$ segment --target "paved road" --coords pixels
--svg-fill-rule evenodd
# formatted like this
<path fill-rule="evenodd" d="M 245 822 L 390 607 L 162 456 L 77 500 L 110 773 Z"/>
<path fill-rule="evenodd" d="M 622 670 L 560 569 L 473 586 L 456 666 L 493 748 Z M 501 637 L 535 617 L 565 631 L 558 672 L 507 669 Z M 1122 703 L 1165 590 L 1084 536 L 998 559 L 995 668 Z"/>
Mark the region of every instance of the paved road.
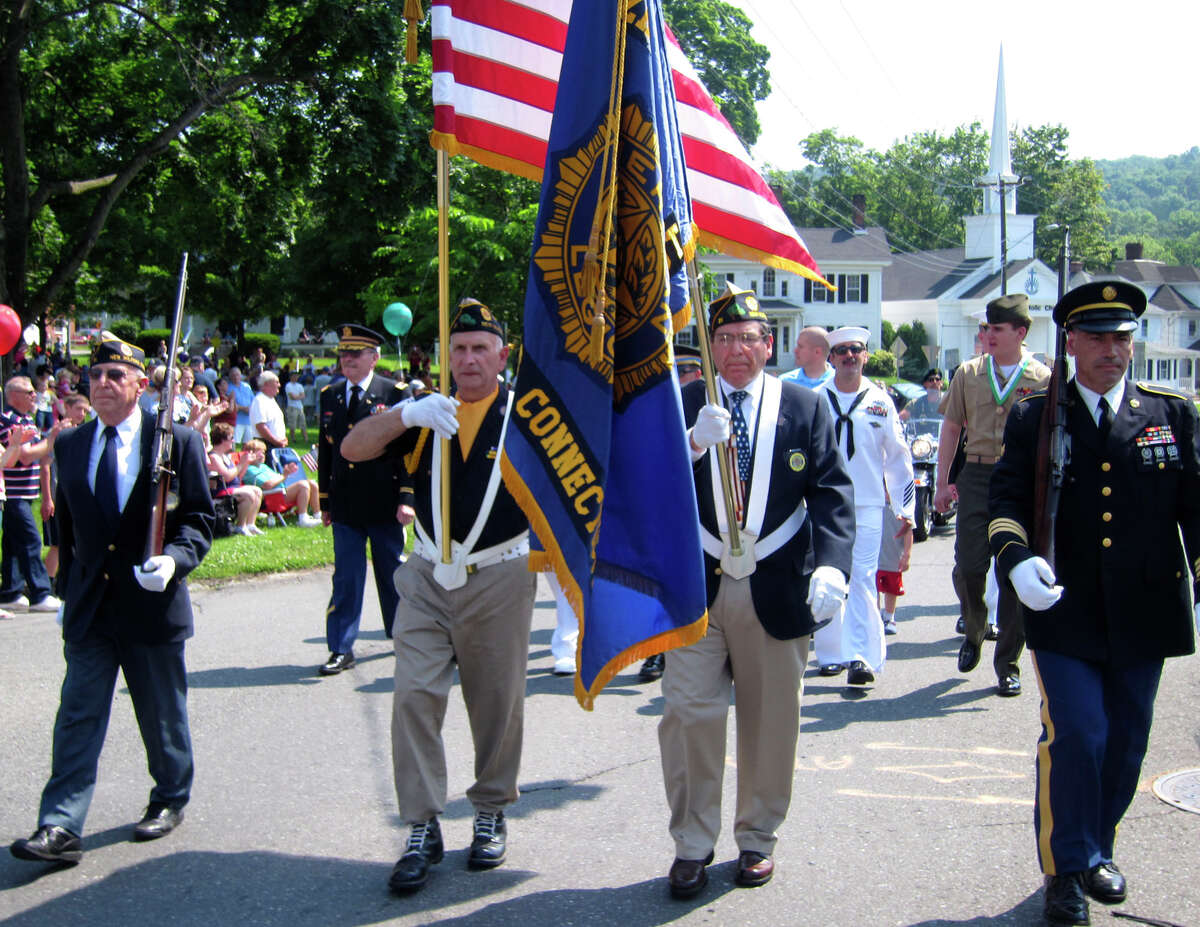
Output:
<path fill-rule="evenodd" d="M 197 779 L 185 826 L 163 841 L 130 843 L 130 826 L 143 809 L 150 783 L 126 692 L 119 689 L 79 867 L 54 872 L 0 854 L 0 918 L 13 927 L 138 925 L 312 927 L 327 925 L 695 925 L 1024 925 L 1040 923 L 1041 899 L 1031 826 L 1032 756 L 1039 725 L 1036 692 L 1007 700 L 994 696 L 988 659 L 968 678 L 956 673 L 951 538 L 944 532 L 917 546 L 886 671 L 866 696 L 809 672 L 793 808 L 781 834 L 776 880 L 756 891 L 731 886 L 736 848 L 729 832 L 735 769 L 730 755 L 725 822 L 709 887 L 691 903 L 670 900 L 663 877 L 672 858 L 655 731 L 662 707 L 659 685 L 638 685 L 632 672 L 613 681 L 590 714 L 576 707 L 570 681 L 549 675 L 553 606 L 544 585 L 539 595 L 530 652 L 526 744 L 519 803 L 511 810 L 509 862 L 486 874 L 464 869 L 472 811 L 462 795 L 470 780 L 470 743 L 460 699 L 453 697 L 446 723 L 452 800 L 442 823 L 450 851 L 425 891 L 404 900 L 387 894 L 386 877 L 404 842 L 391 788 L 389 726 L 392 658 L 377 617 L 367 621 L 356 669 L 335 679 L 319 679 L 328 572 L 291 575 L 200 590 L 196 597 L 198 634 L 188 647 Z M 1200 817 L 1163 805 L 1148 789 L 1153 778 L 1167 771 L 1200 766 L 1200 660 L 1168 664 L 1142 788 L 1122 828 L 1118 857 L 1132 886 L 1125 912 L 1184 925 L 1200 925 Z M 0 842 L 29 834 L 48 767 L 50 734 L 63 669 L 57 630 L 47 616 L 23 615 L 0 624 Z M 1093 924 L 1129 924 L 1095 904 Z M 1035 688 L 1026 657 L 1026 685 Z"/>

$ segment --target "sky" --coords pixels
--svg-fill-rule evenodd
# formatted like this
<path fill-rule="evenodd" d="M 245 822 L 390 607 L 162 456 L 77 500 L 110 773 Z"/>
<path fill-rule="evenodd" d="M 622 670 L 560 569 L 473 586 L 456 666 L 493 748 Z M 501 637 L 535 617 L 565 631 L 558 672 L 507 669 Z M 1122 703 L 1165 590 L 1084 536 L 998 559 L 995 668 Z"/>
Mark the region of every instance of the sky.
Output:
<path fill-rule="evenodd" d="M 917 0 L 907 3 L 872 0 L 732 0 L 755 24 L 751 34 L 771 50 L 772 94 L 757 106 L 763 131 L 751 154 L 761 163 L 792 170 L 806 164 L 798 144 L 810 133 L 831 127 L 881 152 L 906 135 L 931 129 L 943 134 L 975 121 L 991 131 L 1000 50 L 1003 46 L 1008 123 L 1021 128 L 1062 123 L 1069 131 L 1069 158 L 1115 159 L 1137 154 L 1158 157 L 1182 153 L 1200 144 L 1200 109 L 1196 97 L 1197 30 L 1200 25 L 1200 4 L 1157 1 L 1010 0 L 997 5 L 974 0 Z"/>

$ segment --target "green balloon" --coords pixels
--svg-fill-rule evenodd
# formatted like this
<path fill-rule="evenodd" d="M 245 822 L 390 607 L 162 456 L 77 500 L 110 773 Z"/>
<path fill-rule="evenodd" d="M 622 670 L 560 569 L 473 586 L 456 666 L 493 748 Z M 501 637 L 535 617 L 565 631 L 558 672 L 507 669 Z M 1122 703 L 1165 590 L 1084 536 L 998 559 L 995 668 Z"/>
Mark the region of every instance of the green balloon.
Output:
<path fill-rule="evenodd" d="M 412 313 L 408 306 L 400 302 L 395 302 L 387 306 L 383 313 L 383 320 L 384 326 L 389 333 L 395 336 L 402 337 L 410 330 L 412 323 Z"/>

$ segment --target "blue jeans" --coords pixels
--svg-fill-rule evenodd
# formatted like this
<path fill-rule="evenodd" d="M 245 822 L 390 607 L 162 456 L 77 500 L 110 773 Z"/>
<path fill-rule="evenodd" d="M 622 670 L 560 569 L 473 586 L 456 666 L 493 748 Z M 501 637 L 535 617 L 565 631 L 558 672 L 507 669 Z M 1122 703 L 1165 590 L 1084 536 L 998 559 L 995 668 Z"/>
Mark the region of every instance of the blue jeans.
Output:
<path fill-rule="evenodd" d="M 41 601 L 51 594 L 50 580 L 41 558 L 42 544 L 41 533 L 33 515 L 31 500 L 12 499 L 5 502 L 0 528 L 0 604 L 10 602 L 28 590 L 28 598 L 31 603 Z"/>
<path fill-rule="evenodd" d="M 349 653 L 358 635 L 366 576 L 366 544 L 370 540 L 374 575 L 385 632 L 390 639 L 397 605 L 399 600 L 394 581 L 395 570 L 400 565 L 404 547 L 404 531 L 399 523 L 392 521 L 358 527 L 335 521 L 332 526 L 335 561 L 330 602 L 327 611 L 327 641 L 330 652 Z"/>
<path fill-rule="evenodd" d="M 43 790 L 38 825 L 56 825 L 80 836 L 95 787 L 98 762 L 107 730 L 118 669 L 123 671 L 147 754 L 148 767 L 155 784 L 148 800 L 180 807 L 188 802 L 193 776 L 193 759 L 186 705 L 187 684 L 183 642 L 150 646 L 116 639 L 90 631 L 81 642 L 65 642 L 66 672 L 54 729 L 51 777 Z"/>

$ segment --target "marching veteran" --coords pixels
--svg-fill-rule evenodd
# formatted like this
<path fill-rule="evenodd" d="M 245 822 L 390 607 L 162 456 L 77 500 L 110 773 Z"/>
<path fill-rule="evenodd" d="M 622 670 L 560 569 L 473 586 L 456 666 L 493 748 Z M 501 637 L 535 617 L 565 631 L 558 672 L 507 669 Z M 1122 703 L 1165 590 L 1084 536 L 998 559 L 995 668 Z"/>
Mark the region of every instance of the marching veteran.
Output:
<path fill-rule="evenodd" d="M 367 545 L 370 541 L 373 572 L 385 634 L 390 638 L 398 599 L 393 576 L 402 561 L 405 540 L 404 529 L 398 520 L 402 468 L 397 460 L 379 459 L 354 463 L 344 458 L 340 449 L 342 440 L 359 422 L 383 411 L 410 395 L 400 384 L 375 372 L 384 338 L 372 330 L 356 323 L 339 325 L 338 364 L 345 379 L 326 386 L 319 394 L 318 482 L 322 522 L 332 526 L 334 557 L 331 597 L 326 612 L 326 636 L 330 657 L 317 671 L 324 676 L 336 675 L 356 664 L 353 649 L 359 631 L 367 569 Z"/>
<path fill-rule="evenodd" d="M 960 672 L 969 673 L 978 665 L 988 627 L 988 610 L 984 600 L 990 558 L 986 537 L 988 518 L 988 488 L 995 462 L 999 459 L 1006 420 L 1018 400 L 1046 387 L 1051 371 L 1022 348 L 1031 320 L 1025 294 L 1002 296 L 987 303 L 986 321 L 979 326 L 984 353 L 961 364 L 939 409 L 945 415 L 939 437 L 935 509 L 944 513 L 957 497 L 954 585 L 966 627 L 956 663 Z M 1001 583 L 997 613 L 1000 630 L 992 664 L 997 677 L 997 695 L 1014 696 L 1021 694 L 1019 660 L 1025 641 L 1020 609 L 1007 585 Z M 953 484 L 948 481 L 962 429 L 966 428 L 966 462 Z"/>
<path fill-rule="evenodd" d="M 193 778 L 193 759 L 186 705 L 185 640 L 193 634 L 193 616 L 185 577 L 205 557 L 211 543 L 214 514 L 207 478 L 206 455 L 199 432 L 173 424 L 171 491 L 179 501 L 166 514 L 162 554 L 144 559 L 151 505 L 150 479 L 155 417 L 137 407 L 147 382 L 143 350 L 115 339 L 105 339 L 92 351 L 90 400 L 98 418 L 60 435 L 54 447 L 59 474 L 56 501 L 61 559 L 58 574 L 66 667 L 54 729 L 51 776 L 42 793 L 38 831 L 10 847 L 16 858 L 73 864 L 81 860 L 81 836 L 94 788 L 118 671 L 123 673 L 139 725 L 154 785 L 146 812 L 134 829 L 134 839 L 151 840 L 171 832 L 182 820 Z"/>
<path fill-rule="evenodd" d="M 738 849 L 736 884 L 749 887 L 763 885 L 773 877 L 776 830 L 785 818 L 791 800 L 803 673 L 813 631 L 834 617 L 844 598 L 850 571 L 854 529 L 853 489 L 836 447 L 828 406 L 815 392 L 764 374 L 773 339 L 754 292 L 730 288 L 710 306 L 713 351 L 722 405 L 707 404 L 704 382 L 690 383 L 682 392 L 692 456 L 704 548 L 709 615 L 707 636 L 691 646 L 668 652 L 662 686 L 665 704 L 658 735 L 676 857 L 667 877 L 672 895 L 685 899 L 704 889 L 720 826 L 726 735 L 731 689 L 736 692 L 738 790 L 733 832 Z M 731 475 L 741 502 L 741 556 L 732 552 L 718 473 L 717 454 L 732 456 Z"/>
<path fill-rule="evenodd" d="M 1068 385 L 1066 480 L 1058 501 L 1053 566 L 1031 549 L 1037 515 L 1034 508 L 1039 426 L 1047 401 L 1042 393 L 1016 404 L 1005 431 L 1004 454 L 992 475 L 990 541 L 1001 583 L 1010 583 L 1024 606 L 1026 633 L 1042 697 L 1042 733 L 1037 746 L 1037 785 L 1034 819 L 1039 859 L 1045 876 L 1045 917 L 1051 925 L 1089 924 L 1087 895 L 1108 904 L 1124 901 L 1127 882 L 1113 861 L 1117 827 L 1134 796 L 1147 746 L 1156 692 L 1165 658 L 1194 652 L 1192 603 L 1200 567 L 1200 443 L 1196 409 L 1184 395 L 1150 384 L 1125 382 L 1134 334 L 1147 300 L 1139 287 L 1120 281 L 1095 281 L 1066 293 L 1054 309 L 1054 321 L 1067 329 L 1067 352 L 1075 358 L 1075 377 Z"/>
<path fill-rule="evenodd" d="M 443 859 L 443 843 L 438 817 L 445 809 L 447 785 L 442 726 L 456 661 L 475 748 L 475 781 L 465 793 L 475 809 L 474 833 L 467 863 L 471 869 L 490 869 L 505 859 L 507 831 L 504 809 L 518 798 L 517 779 L 522 746 L 527 655 L 536 579 L 528 570 L 528 522 L 500 479 L 499 459 L 512 393 L 497 380 L 509 356 L 500 324 L 488 308 L 474 299 L 463 301 L 450 327 L 450 369 L 456 390 L 453 399 L 436 393 L 402 402 L 387 412 L 364 419 L 344 439 L 341 451 L 348 461 L 361 462 L 382 456 L 406 462 L 416 515 L 414 556 L 396 573 L 400 601 L 394 626 L 396 660 L 392 728 L 394 777 L 400 815 L 411 828 L 407 844 L 389 879 L 393 892 L 412 892 L 427 883 L 430 865 Z M 451 564 L 442 564 L 441 469 L 444 438 L 449 438 Z"/>
<path fill-rule="evenodd" d="M 848 685 L 869 685 L 881 671 L 886 660 L 885 631 L 877 602 L 876 575 L 883 529 L 885 505 L 889 505 L 900 527 L 895 537 L 902 538 L 912 532 L 915 503 L 914 479 L 910 450 L 902 436 L 895 406 L 885 390 L 862 376 L 868 357 L 869 331 L 860 327 L 842 327 L 828 334 L 836 374 L 815 389 L 828 405 L 834 422 L 835 441 L 854 485 L 855 515 L 853 565 L 847 602 L 839 615 L 813 637 L 822 675 L 836 674 L 838 666 L 846 666 Z"/>

